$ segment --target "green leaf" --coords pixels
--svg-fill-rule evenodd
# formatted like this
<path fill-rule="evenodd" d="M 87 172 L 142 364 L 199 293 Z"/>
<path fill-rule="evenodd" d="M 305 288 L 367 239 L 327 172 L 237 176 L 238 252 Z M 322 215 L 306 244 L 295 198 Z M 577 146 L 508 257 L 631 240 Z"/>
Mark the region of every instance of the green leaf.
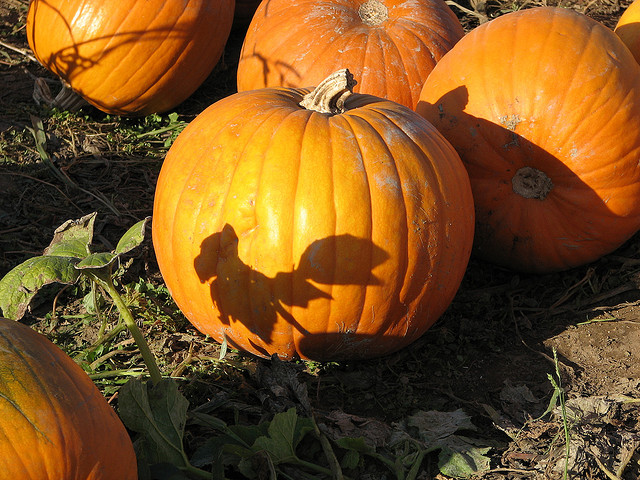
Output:
<path fill-rule="evenodd" d="M 114 253 L 119 254 L 123 254 L 128 252 L 140 245 L 144 240 L 146 226 L 151 217 L 146 217 L 145 219 L 135 224 L 121 237 L 115 249 Z"/>
<path fill-rule="evenodd" d="M 53 238 L 50 244 L 44 251 L 44 255 L 49 256 L 60 256 L 81 258 L 85 258 L 90 252 L 89 247 L 93 238 L 93 227 L 97 213 L 95 212 L 76 220 L 69 220 L 55 230 Z"/>
<path fill-rule="evenodd" d="M 151 382 L 143 383 L 138 377 L 128 381 L 119 391 L 119 413 L 124 424 L 131 430 L 140 434 L 139 453 L 151 464 L 165 462 L 180 467 L 186 467 L 187 463 L 182 441 L 188 406 L 188 401 L 178 390 L 176 382 L 169 378 L 164 378 L 154 386 Z"/>
<path fill-rule="evenodd" d="M 344 437 L 338 438 L 335 442 L 339 447 L 361 453 L 368 454 L 375 454 L 375 449 L 368 444 L 366 442 L 363 437 Z"/>
<path fill-rule="evenodd" d="M 473 442 L 459 436 L 453 436 L 447 440 L 446 445 L 443 446 L 439 454 L 439 459 L 438 463 L 440 472 L 447 476 L 465 479 L 484 471 L 490 469 L 490 458 L 484 455 L 490 451 L 491 447 L 481 447 L 475 446 Z"/>
<path fill-rule="evenodd" d="M 268 453 L 274 464 L 288 462 L 297 458 L 295 452 L 297 445 L 308 432 L 313 430 L 313 424 L 311 419 L 298 417 L 296 410 L 293 406 L 287 411 L 275 415 L 268 428 L 268 436 L 262 436 L 257 439 L 252 447 L 254 451 L 264 451 Z"/>
<path fill-rule="evenodd" d="M 18 321 L 25 313 L 29 304 L 40 288 L 53 282 L 72 284 L 79 278 L 79 272 L 73 268 L 78 259 L 71 257 L 63 257 L 39 256 L 30 259 L 15 267 L 0 280 L 0 306 L 5 317 Z"/>
<path fill-rule="evenodd" d="M 89 269 L 96 270 L 105 269 L 114 263 L 118 259 L 118 255 L 108 252 L 102 252 L 98 253 L 94 253 L 87 256 L 81 261 L 76 264 L 76 269 L 81 270 Z"/>

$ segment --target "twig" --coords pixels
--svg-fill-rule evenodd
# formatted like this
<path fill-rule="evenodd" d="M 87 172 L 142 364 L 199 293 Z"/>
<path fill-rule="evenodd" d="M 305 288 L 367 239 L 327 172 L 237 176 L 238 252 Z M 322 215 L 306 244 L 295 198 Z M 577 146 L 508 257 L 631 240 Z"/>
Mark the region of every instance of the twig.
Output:
<path fill-rule="evenodd" d="M 463 12 L 470 15 L 474 16 L 479 19 L 480 23 L 484 23 L 488 21 L 488 16 L 477 11 L 469 9 L 463 6 L 452 0 L 446 0 L 446 4 L 449 5 L 454 6 L 459 9 Z"/>
<path fill-rule="evenodd" d="M 8 49 L 20 54 L 26 57 L 31 61 L 38 63 L 38 60 L 27 50 L 16 47 L 2 41 L 0 41 L 0 46 L 1 46 Z"/>

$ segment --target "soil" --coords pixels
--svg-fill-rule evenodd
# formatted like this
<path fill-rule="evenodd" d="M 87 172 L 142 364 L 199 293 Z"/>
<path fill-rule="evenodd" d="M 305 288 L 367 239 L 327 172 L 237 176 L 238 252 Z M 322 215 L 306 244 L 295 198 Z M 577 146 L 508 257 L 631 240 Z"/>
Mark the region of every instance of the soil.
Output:
<path fill-rule="evenodd" d="M 293 367 L 306 386 L 313 409 L 328 429 L 348 425 L 351 432 L 374 440 L 376 433 L 365 425 L 389 426 L 418 411 L 453 411 L 460 408 L 472 416 L 478 438 L 491 446 L 491 469 L 480 477 L 493 480 L 561 478 L 566 460 L 571 479 L 640 479 L 640 327 L 640 238 L 638 234 L 617 251 L 588 266 L 552 275 L 521 275 L 472 259 L 459 293 L 447 312 L 423 338 L 398 353 L 373 361 L 315 365 L 297 364 Z M 30 256 L 40 254 L 62 222 L 97 210 L 95 243 L 110 248 L 132 223 L 151 214 L 154 187 L 164 151 L 155 144 L 132 144 L 119 127 L 119 121 L 133 127 L 143 121 L 111 118 L 91 108 L 76 116 L 66 116 L 36 104 L 32 96 L 35 78 L 46 78 L 54 90 L 56 81 L 31 58 L 23 29 L 27 0 L 0 0 L 0 231 L 0 275 Z M 259 372 L 270 367 L 270 362 L 231 352 L 217 368 L 203 359 L 218 358 L 219 346 L 205 339 L 167 305 L 175 324 L 164 330 L 152 325 L 148 332 L 153 348 L 164 356 L 167 370 L 185 374 L 184 390 L 193 405 L 199 405 L 223 392 L 255 414 L 265 416 L 278 399 Z M 176 110 L 182 120 L 189 121 L 206 106 L 234 91 L 236 64 L 244 32 L 242 26 L 235 27 L 222 62 L 195 95 Z M 59 294 L 59 288 L 35 305 L 24 320 L 38 328 L 51 322 L 52 302 L 57 302 L 59 322 L 48 334 L 65 345 L 90 341 L 92 329 L 85 328 L 86 339 L 69 340 L 61 334 L 75 312 L 81 314 L 83 307 L 69 292 Z M 126 280 L 143 276 L 156 285 L 162 284 L 149 239 L 132 257 Z M 581 10 L 612 28 L 628 2 L 594 0 L 585 7 L 581 1 L 562 5 Z M 554 393 L 553 381 L 561 383 L 571 416 L 570 455 L 565 455 L 560 411 L 547 412 Z M 39 117 L 47 134 L 47 150 L 54 155 L 55 168 L 69 179 L 65 182 L 41 160 L 29 130 Z M 467 14 L 453 6 L 468 31 L 482 15 L 495 16 L 504 5 L 478 4 L 476 14 Z M 437 472 L 437 457 L 429 458 L 419 479 L 448 478 Z M 360 478 L 389 478 L 374 470 L 364 472 Z M 197 443 L 195 433 L 186 442 Z"/>

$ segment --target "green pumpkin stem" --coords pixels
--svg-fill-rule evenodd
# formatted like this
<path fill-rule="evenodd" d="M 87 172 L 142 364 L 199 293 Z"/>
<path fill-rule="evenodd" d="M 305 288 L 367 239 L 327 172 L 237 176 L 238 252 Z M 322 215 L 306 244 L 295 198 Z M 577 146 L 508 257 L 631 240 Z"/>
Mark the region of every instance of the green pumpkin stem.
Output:
<path fill-rule="evenodd" d="M 304 96 L 299 106 L 321 113 L 325 113 L 333 115 L 343 113 L 345 110 L 344 104 L 346 100 L 353 92 L 353 88 L 357 83 L 348 69 L 342 69 L 332 74 L 324 80 L 311 92 Z"/>

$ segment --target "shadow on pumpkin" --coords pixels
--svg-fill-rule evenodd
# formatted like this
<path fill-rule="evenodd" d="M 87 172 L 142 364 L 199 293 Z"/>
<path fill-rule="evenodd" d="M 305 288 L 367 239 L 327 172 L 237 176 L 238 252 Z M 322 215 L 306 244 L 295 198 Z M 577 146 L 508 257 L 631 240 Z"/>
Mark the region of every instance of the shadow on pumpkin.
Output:
<path fill-rule="evenodd" d="M 277 272 L 274 278 L 266 275 L 243 262 L 238 253 L 238 237 L 233 227 L 227 223 L 221 231 L 209 236 L 202 242 L 200 254 L 194 259 L 194 267 L 201 282 L 210 282 L 211 297 L 219 312 L 221 322 L 227 326 L 239 321 L 266 343 L 271 343 L 275 322 L 282 318 L 305 336 L 311 333 L 290 313 L 291 307 L 307 308 L 313 300 L 323 299 L 331 300 L 332 296 L 312 283 L 324 285 L 378 285 L 382 282 L 370 271 L 388 259 L 389 255 L 370 241 L 347 234 L 328 237 L 314 241 L 304 251 L 293 271 Z M 344 269 L 336 269 L 334 263 L 336 256 L 348 256 L 350 252 L 359 257 L 366 251 L 371 261 L 368 271 L 360 262 L 343 262 Z M 250 343 L 266 357 L 272 355 L 254 342 Z M 226 339 L 231 346 L 238 348 L 231 339 Z"/>
<path fill-rule="evenodd" d="M 612 212 L 602 198 L 561 160 L 532 141 L 517 133 L 519 123 L 528 120 L 521 117 L 516 106 L 511 113 L 506 105 L 504 116 L 499 118 L 500 124 L 464 112 L 470 99 L 466 86 L 459 86 L 444 95 L 432 104 L 421 100 L 415 110 L 433 124 L 455 147 L 463 161 L 470 177 L 476 208 L 475 253 L 482 258 L 511 269 L 535 273 L 543 273 L 571 268 L 593 261 L 621 245 L 627 239 L 612 238 L 611 226 L 624 220 Z M 546 173 L 552 186 L 544 198 L 531 197 L 526 198 L 516 192 L 514 177 L 526 165 Z M 589 146 L 578 145 L 571 154 L 588 162 Z M 532 175 L 519 178 L 530 187 L 539 187 L 542 180 Z M 556 133 L 549 130 L 550 137 Z"/>
<path fill-rule="evenodd" d="M 113 51 L 128 46 L 139 46 L 150 42 L 154 51 L 159 41 L 167 42 L 186 39 L 193 36 L 188 24 L 182 27 L 178 24 L 169 24 L 147 28 L 140 30 L 132 30 L 111 35 L 92 37 L 86 40 L 75 40 L 70 24 L 53 5 L 44 0 L 41 1 L 33 7 L 35 10 L 31 18 L 38 19 L 37 8 L 51 10 L 61 18 L 71 42 L 69 46 L 53 53 L 47 58 L 42 59 L 55 73 L 68 82 L 72 82 L 75 76 L 97 65 Z M 100 43 L 105 43 L 105 48 L 101 48 L 96 54 L 90 57 L 81 53 L 81 49 L 91 47 Z M 33 50 L 38 51 L 37 41 L 45 35 L 44 41 L 49 42 L 50 38 L 41 32 L 34 40 Z M 39 26 L 34 23 L 31 27 L 32 32 L 38 31 Z M 146 59 L 141 59 L 142 66 Z M 91 11 L 89 16 L 94 15 Z"/>

